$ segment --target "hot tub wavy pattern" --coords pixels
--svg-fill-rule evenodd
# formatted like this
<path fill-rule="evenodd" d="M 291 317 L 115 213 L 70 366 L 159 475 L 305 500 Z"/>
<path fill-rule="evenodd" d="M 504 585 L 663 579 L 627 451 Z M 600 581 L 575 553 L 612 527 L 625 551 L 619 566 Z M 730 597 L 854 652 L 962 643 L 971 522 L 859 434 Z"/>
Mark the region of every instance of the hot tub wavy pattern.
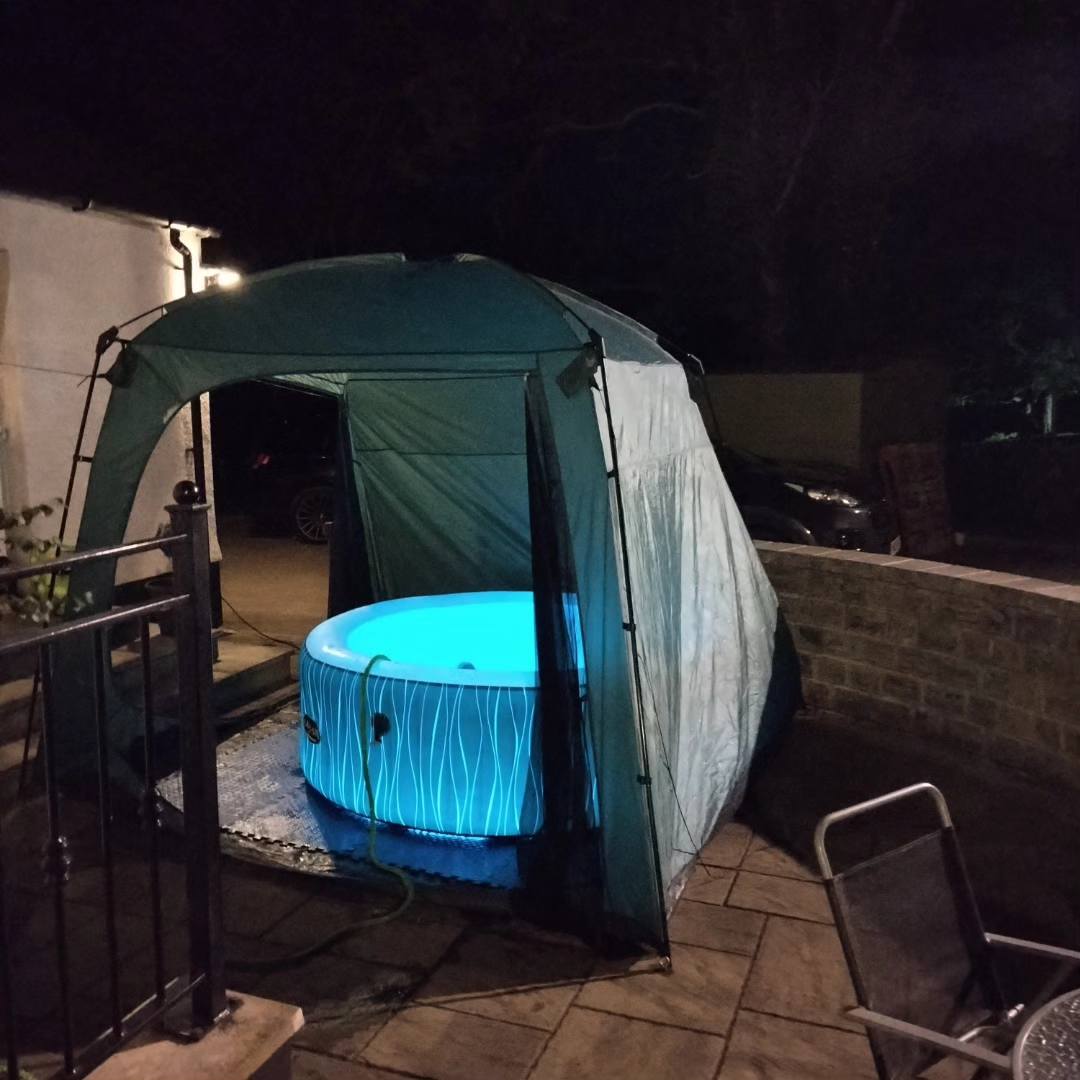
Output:
<path fill-rule="evenodd" d="M 369 715 L 383 714 L 391 725 L 380 741 L 370 743 L 369 765 L 378 820 L 437 833 L 483 837 L 533 835 L 543 825 L 543 790 L 534 722 L 536 711 L 536 688 L 517 686 L 453 685 L 378 674 L 378 664 L 368 677 Z M 301 714 L 316 720 L 318 743 L 300 725 L 301 766 L 311 786 L 335 803 L 364 816 L 369 812 L 362 768 L 359 722 L 360 672 L 325 663 L 304 649 L 301 656 Z"/>

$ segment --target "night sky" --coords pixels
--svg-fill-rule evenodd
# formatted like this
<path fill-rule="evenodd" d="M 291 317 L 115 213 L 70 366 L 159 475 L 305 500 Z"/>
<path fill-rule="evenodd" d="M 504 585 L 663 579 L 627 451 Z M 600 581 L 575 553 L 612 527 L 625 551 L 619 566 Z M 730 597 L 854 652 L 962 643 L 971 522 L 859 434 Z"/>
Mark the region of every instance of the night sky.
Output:
<path fill-rule="evenodd" d="M 89 199 L 221 229 L 220 260 L 251 270 L 305 258 L 389 249 L 422 256 L 458 251 L 484 252 L 583 289 L 643 319 L 700 354 L 709 365 L 843 367 L 865 356 L 924 349 L 955 355 L 981 347 L 995 313 L 1010 305 L 1076 311 L 1080 118 L 1078 10 L 1075 0 L 816 0 L 704 0 L 689 4 L 458 3 L 58 4 L 3 1 L 0 187 Z"/>

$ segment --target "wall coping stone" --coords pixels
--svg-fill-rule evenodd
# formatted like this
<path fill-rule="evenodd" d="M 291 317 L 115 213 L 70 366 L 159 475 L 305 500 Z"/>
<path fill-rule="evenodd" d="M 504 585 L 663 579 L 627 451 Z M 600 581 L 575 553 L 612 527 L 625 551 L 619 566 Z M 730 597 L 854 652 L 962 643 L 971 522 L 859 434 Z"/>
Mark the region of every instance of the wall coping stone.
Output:
<path fill-rule="evenodd" d="M 1073 585 L 1020 575 L 914 558 L 767 541 L 755 541 L 755 546 L 767 567 L 772 555 L 790 554 L 821 561 L 824 571 L 837 570 L 873 575 L 884 569 L 911 575 L 911 583 L 935 587 L 930 579 L 939 578 L 954 582 L 960 587 L 988 587 L 1005 592 L 999 599 L 1009 600 L 1008 593 L 1015 593 L 1014 601 L 1021 602 L 1042 598 L 1052 601 L 1064 601 L 1076 610 L 1068 615 L 1080 615 L 1080 585 Z"/>

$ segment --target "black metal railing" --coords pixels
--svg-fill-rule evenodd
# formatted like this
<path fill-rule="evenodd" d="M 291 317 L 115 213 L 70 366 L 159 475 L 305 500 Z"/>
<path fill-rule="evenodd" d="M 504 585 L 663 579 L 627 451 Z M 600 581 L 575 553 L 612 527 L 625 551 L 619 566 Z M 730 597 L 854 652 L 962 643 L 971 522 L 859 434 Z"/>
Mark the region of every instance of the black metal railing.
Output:
<path fill-rule="evenodd" d="M 41 626 L 22 626 L 0 638 L 0 656 L 36 650 L 42 697 L 39 750 L 47 832 L 42 861 L 52 921 L 48 956 L 35 962 L 54 965 L 58 1002 L 58 1076 L 84 1076 L 135 1034 L 190 997 L 190 1029 L 209 1030 L 226 1012 L 214 728 L 212 714 L 212 653 L 207 505 L 170 505 L 171 536 L 79 553 L 51 561 L 43 571 L 59 575 L 85 564 L 161 549 L 172 559 L 173 596 L 130 604 Z M 75 714 L 80 726 L 92 730 L 95 753 L 79 763 L 91 806 L 96 802 L 96 858 L 100 859 L 103 898 L 107 1023 L 84 1038 L 86 1024 L 72 986 L 68 888 L 74 861 L 64 820 L 71 803 L 61 796 L 73 763 L 60 761 L 64 743 L 58 731 L 57 695 L 68 690 L 57 683 L 57 648 L 65 649 L 63 671 L 69 670 L 71 656 L 88 652 L 70 649 L 74 639 L 90 640 L 91 692 L 75 711 L 65 702 L 66 723 Z M 186 881 L 188 960 L 185 971 L 169 973 L 165 958 L 161 846 L 156 792 L 158 731 L 149 624 L 167 615 L 173 620 L 176 652 L 176 717 L 184 795 L 183 863 Z M 114 799 L 120 794 L 134 797 L 141 811 L 145 834 L 140 855 L 147 863 L 153 958 L 152 987 L 139 1005 L 125 1010 L 118 922 Z M 110 746 L 109 632 L 123 624 L 135 624 L 142 671 L 142 755 L 125 790 L 113 773 L 115 751 Z M 24 972 L 14 970 L 10 896 L 14 882 L 4 864 L 7 850 L 0 836 L 0 987 L 7 1076 L 17 1078 L 24 1041 L 16 1005 Z M 39 566 L 0 569 L 0 589 L 43 572 Z"/>

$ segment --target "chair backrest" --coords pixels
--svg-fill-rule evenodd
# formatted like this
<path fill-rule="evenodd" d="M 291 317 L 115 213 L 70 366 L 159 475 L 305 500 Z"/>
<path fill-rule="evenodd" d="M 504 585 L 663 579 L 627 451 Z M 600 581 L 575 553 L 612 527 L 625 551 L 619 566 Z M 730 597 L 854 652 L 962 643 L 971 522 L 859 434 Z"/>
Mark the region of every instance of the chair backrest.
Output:
<path fill-rule="evenodd" d="M 869 1009 L 955 1037 L 995 1017 L 1004 1006 L 992 967 L 990 953 L 954 830 L 939 792 L 925 784 L 885 798 L 885 802 L 929 791 L 940 799 L 941 823 L 937 829 L 834 874 L 824 852 L 824 830 L 819 826 L 819 859 L 860 1004 Z M 870 1038 L 879 1073 L 884 1080 L 914 1077 L 938 1057 L 917 1043 L 871 1030 Z M 826 827 L 845 816 L 855 817 L 885 804 L 878 799 L 853 813 L 842 811 L 821 823 Z"/>

